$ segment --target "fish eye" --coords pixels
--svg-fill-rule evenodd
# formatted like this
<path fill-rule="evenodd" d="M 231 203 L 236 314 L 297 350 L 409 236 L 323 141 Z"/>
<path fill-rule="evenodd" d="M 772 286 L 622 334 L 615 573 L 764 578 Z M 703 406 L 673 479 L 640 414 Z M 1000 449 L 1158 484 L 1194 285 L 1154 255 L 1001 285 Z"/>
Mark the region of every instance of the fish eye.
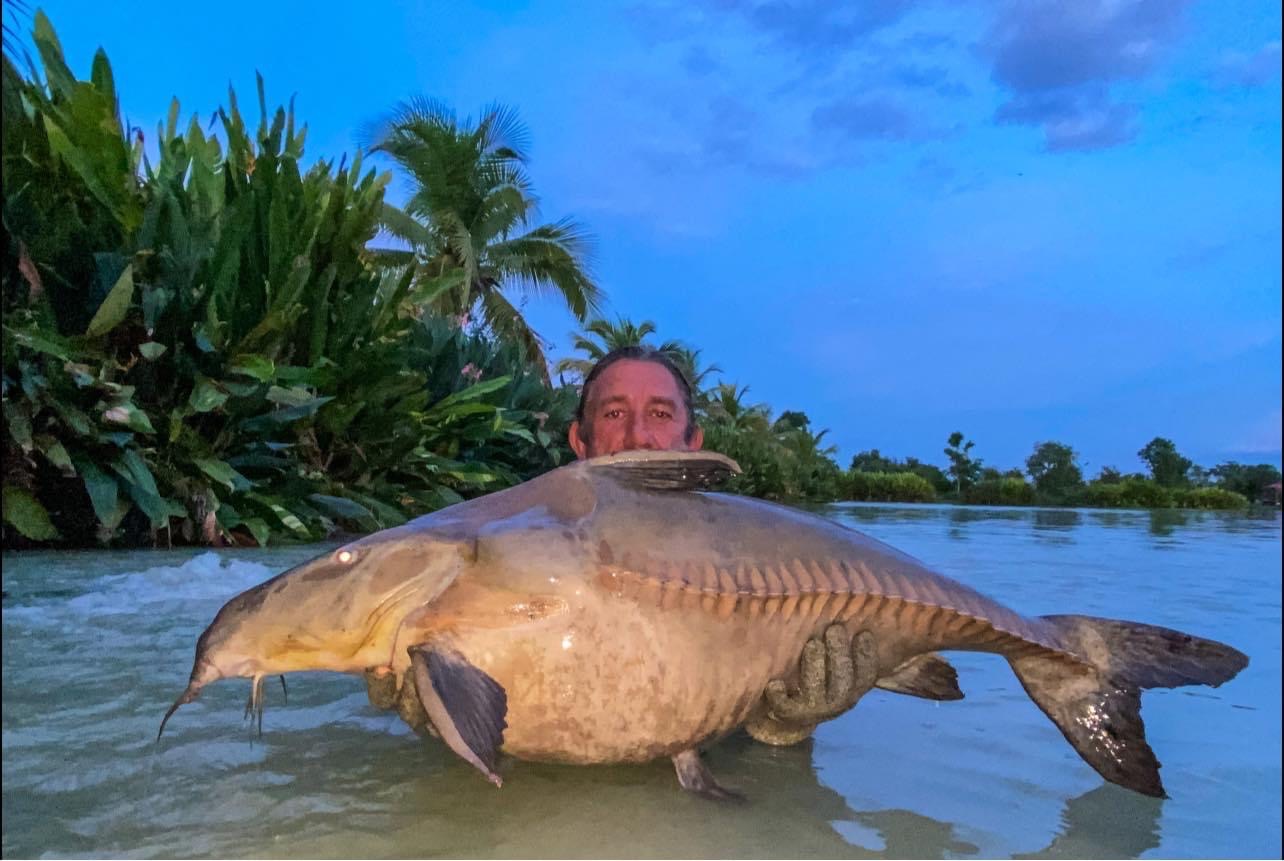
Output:
<path fill-rule="evenodd" d="M 346 549 L 341 549 L 335 554 L 335 558 L 339 563 L 346 564 L 350 563 L 356 558 L 356 554 L 352 550 Z"/>

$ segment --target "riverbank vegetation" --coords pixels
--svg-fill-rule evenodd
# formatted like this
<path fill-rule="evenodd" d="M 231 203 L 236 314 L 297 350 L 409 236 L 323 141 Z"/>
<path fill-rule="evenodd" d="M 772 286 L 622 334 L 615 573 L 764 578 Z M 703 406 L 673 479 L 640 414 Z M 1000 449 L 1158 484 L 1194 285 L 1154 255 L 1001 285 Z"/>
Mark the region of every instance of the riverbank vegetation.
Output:
<path fill-rule="evenodd" d="M 85 81 L 74 77 L 48 19 L 36 12 L 33 37 L 43 70 L 22 70 L 6 40 L 3 81 L 3 281 L 3 546 L 269 543 L 385 528 L 468 497 L 513 485 L 572 459 L 565 439 L 583 374 L 605 351 L 652 338 L 655 325 L 600 317 L 605 296 L 591 274 L 591 235 L 575 218 L 541 219 L 526 170 L 526 133 L 513 110 L 495 106 L 464 122 L 441 104 L 425 101 L 397 107 L 365 137 L 412 187 L 407 203 L 395 208 L 384 196 L 393 174 L 370 168 L 361 156 L 304 161 L 305 129 L 290 106 L 270 107 L 260 78 L 254 122 L 247 121 L 233 92 L 209 123 L 174 104 L 153 137 L 122 122 L 110 63 L 100 50 Z M 1203 471 L 1158 438 L 1141 451 L 1147 475 L 1108 470 L 1085 482 L 1071 447 L 1040 442 L 1022 470 L 991 469 L 961 432 L 947 437 L 945 467 L 863 451 L 843 470 L 822 431 L 801 411 L 772 412 L 686 343 L 657 343 L 689 373 L 708 447 L 734 457 L 745 469 L 729 489 L 783 502 L 844 500 L 1217 508 L 1245 506 L 1280 476 L 1272 466 L 1228 464 Z M 585 325 L 550 377 L 546 344 L 522 318 L 521 299 L 530 290 L 557 297 Z"/>

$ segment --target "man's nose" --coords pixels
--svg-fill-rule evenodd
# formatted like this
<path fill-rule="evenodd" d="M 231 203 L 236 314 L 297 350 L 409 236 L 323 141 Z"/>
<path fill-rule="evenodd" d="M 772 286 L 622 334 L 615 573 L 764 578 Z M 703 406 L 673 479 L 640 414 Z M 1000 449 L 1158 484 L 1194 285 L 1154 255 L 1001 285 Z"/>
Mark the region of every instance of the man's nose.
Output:
<path fill-rule="evenodd" d="M 652 449 L 655 447 L 646 430 L 643 417 L 631 417 L 626 426 L 625 443 L 626 450 Z"/>

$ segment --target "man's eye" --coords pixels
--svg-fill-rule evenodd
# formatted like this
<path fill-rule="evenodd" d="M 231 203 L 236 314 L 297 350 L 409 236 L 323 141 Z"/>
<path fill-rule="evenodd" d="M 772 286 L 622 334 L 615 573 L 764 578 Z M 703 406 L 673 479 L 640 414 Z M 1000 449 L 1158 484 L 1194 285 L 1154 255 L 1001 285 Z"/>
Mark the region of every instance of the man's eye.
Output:
<path fill-rule="evenodd" d="M 618 418 L 622 415 L 622 410 L 616 409 L 612 409 L 605 412 L 604 415 L 605 418 L 613 419 Z"/>
<path fill-rule="evenodd" d="M 653 416 L 664 419 L 668 419 L 672 418 L 672 414 L 668 411 L 660 409 L 656 409 L 658 410 L 653 410 Z"/>

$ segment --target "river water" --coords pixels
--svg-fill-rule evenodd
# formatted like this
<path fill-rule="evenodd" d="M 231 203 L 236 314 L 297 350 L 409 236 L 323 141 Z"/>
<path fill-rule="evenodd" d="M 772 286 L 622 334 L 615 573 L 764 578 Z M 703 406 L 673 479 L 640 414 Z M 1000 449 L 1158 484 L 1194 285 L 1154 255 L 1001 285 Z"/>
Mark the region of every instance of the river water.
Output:
<path fill-rule="evenodd" d="M 1279 857 L 1281 842 L 1281 525 L 1279 515 L 958 508 L 940 506 L 842 505 L 821 512 L 889 543 L 1027 614 L 1080 613 L 1146 621 L 1229 642 L 1252 656 L 1249 668 L 1220 688 L 1147 692 L 1143 712 L 1171 799 L 1155 801 L 1102 782 L 1027 698 L 1002 658 L 953 652 L 966 700 L 939 704 L 876 691 L 797 748 L 773 749 L 736 736 L 713 747 L 705 758 L 719 779 L 749 796 L 744 806 L 707 802 L 679 792 L 671 765 L 567 767 L 508 762 L 498 791 L 436 741 L 418 739 L 392 715 L 373 710 L 357 677 L 316 673 L 290 676 L 287 703 L 273 680 L 261 738 L 240 721 L 249 682 L 220 682 L 175 716 L 160 747 L 154 743 L 159 719 L 186 682 L 196 638 L 226 598 L 328 548 L 319 546 L 233 551 L 33 552 L 3 557 L 3 855 L 7 857 L 952 857 Z"/>

